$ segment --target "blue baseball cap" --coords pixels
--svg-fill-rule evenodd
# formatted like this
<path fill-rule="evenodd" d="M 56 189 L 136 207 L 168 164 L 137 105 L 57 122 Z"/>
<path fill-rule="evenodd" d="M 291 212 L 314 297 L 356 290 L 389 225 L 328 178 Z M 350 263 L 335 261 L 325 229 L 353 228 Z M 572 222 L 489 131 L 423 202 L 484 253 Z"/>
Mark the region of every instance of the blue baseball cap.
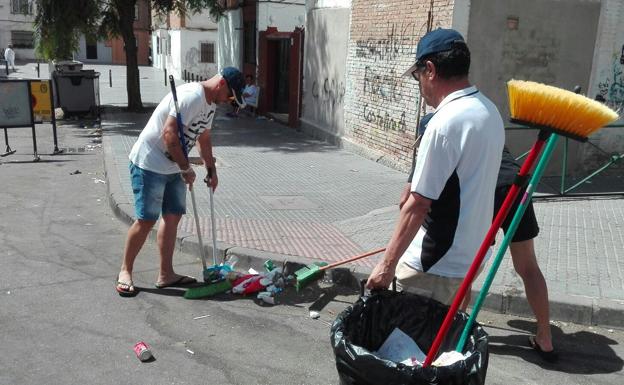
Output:
<path fill-rule="evenodd" d="M 416 53 L 415 63 L 405 72 L 403 76 L 410 75 L 421 63 L 421 59 L 431 54 L 451 50 L 456 43 L 465 43 L 463 36 L 457 31 L 453 29 L 445 29 L 439 28 L 429 32 L 422 37 L 418 43 Z"/>
<path fill-rule="evenodd" d="M 242 74 L 237 68 L 233 67 L 226 67 L 222 69 L 221 74 L 225 80 L 235 99 L 237 103 L 240 107 L 244 107 L 245 103 L 242 95 L 244 90 L 245 84 L 244 78 Z"/>

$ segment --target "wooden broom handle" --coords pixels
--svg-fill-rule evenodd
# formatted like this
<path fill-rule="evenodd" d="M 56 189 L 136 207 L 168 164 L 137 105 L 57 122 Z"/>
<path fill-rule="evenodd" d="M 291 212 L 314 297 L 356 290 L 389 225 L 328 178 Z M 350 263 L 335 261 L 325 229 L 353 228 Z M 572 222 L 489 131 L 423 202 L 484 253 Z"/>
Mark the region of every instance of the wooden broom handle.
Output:
<path fill-rule="evenodd" d="M 387 249 L 385 248 L 381 248 L 369 252 L 352 257 L 348 258 L 348 259 L 336 262 L 333 263 L 319 268 L 320 271 L 322 271 L 348 263 L 354 261 L 370 256 L 376 254 L 383 252 Z"/>

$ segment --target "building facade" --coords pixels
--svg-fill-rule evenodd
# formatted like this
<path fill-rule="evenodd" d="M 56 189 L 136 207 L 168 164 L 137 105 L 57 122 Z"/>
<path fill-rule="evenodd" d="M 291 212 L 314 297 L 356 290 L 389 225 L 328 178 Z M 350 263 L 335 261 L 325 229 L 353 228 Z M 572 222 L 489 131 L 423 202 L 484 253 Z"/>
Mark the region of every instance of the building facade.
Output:
<path fill-rule="evenodd" d="M 0 55 L 3 56 L 5 49 L 10 42 L 15 52 L 16 60 L 33 60 L 35 56 L 34 50 L 35 44 L 33 23 L 36 11 L 36 5 L 34 1 L 30 0 L 0 0 Z"/>
<path fill-rule="evenodd" d="M 219 23 L 219 65 L 234 65 L 240 68 L 245 75 L 253 75 L 259 90 L 258 109 L 259 114 L 268 114 L 292 127 L 299 127 L 301 119 L 303 66 L 303 49 L 306 9 L 305 0 L 276 1 L 272 0 L 230 0 L 221 2 L 228 9 Z"/>
<path fill-rule="evenodd" d="M 82 36 L 80 40 L 78 50 L 74 55 L 74 59 L 86 63 L 105 63 L 125 65 L 126 61 L 123 38 L 118 37 L 100 40 L 89 40 Z M 137 43 L 137 59 L 139 65 L 151 65 L 151 9 L 149 0 L 136 0 L 135 9 L 134 33 Z"/>
<path fill-rule="evenodd" d="M 194 78 L 209 78 L 218 72 L 218 54 L 217 50 L 218 40 L 218 23 L 206 12 L 190 15 L 179 15 L 174 13 L 164 16 L 153 14 L 152 20 L 154 26 L 151 38 L 152 42 L 153 66 L 166 70 L 177 78 L 183 78 L 185 73 Z"/>
<path fill-rule="evenodd" d="M 303 92 L 303 50 L 306 9 L 304 0 L 294 0 L 287 2 L 282 2 L 266 0 L 257 0 L 258 55 L 258 69 L 257 81 L 261 91 L 258 108 L 260 112 L 270 114 L 277 119 L 286 123 L 291 127 L 299 127 L 300 122 Z"/>
<path fill-rule="evenodd" d="M 470 81 L 495 102 L 505 119 L 509 118 L 506 83 L 511 78 L 537 81 L 572 90 L 577 85 L 590 97 L 600 94 L 611 107 L 621 108 L 624 103 L 623 71 L 624 67 L 624 0 L 479 0 L 423 0 L 408 2 L 397 0 L 373 2 L 362 0 L 308 0 L 306 30 L 308 40 L 304 54 L 303 126 L 307 130 L 395 168 L 407 170 L 410 165 L 417 124 L 426 107 L 421 104 L 417 84 L 413 79 L 401 75 L 413 63 L 417 42 L 428 31 L 439 27 L 458 29 L 467 40 L 472 54 Z M 571 142 L 568 154 L 568 174 L 584 175 L 605 161 L 604 156 L 590 146 Z M 606 128 L 591 139 L 608 152 L 624 152 L 624 135 L 621 128 Z M 523 154 L 535 139 L 533 133 L 507 130 L 507 143 L 514 154 Z M 559 147 L 547 172 L 553 176 L 561 172 L 562 151 Z"/>

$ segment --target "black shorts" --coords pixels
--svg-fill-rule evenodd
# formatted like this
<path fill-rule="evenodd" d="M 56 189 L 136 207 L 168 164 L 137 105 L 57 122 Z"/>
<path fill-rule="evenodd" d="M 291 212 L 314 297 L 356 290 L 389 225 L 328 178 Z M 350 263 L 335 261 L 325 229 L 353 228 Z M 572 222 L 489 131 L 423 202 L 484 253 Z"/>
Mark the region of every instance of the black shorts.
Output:
<path fill-rule="evenodd" d="M 528 205 L 515 233 L 512 239 L 512 242 L 519 242 L 529 240 L 535 238 L 539 232 L 539 228 L 534 211 L 532 200 Z M 523 194 L 521 192 L 512 205 L 508 214 L 501 227 L 506 235 L 507 232 L 522 198 Z M 505 199 L 510 186 L 502 186 L 496 188 L 495 197 L 494 217 L 496 216 Z"/>

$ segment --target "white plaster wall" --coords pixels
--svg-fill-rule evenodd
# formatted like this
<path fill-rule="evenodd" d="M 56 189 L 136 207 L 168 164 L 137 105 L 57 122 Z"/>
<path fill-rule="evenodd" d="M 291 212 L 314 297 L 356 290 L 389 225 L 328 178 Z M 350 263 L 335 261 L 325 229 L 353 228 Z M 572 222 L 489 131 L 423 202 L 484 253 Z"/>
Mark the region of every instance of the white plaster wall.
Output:
<path fill-rule="evenodd" d="M 86 59 L 86 44 L 85 37 L 81 36 L 78 50 L 74 54 L 74 60 L 76 60 L 87 63 L 112 63 L 112 48 L 106 46 L 104 41 L 97 41 L 97 59 Z"/>
<path fill-rule="evenodd" d="M 183 78 L 184 70 L 188 73 L 203 77 L 208 78 L 217 73 L 218 43 L 218 30 L 192 30 L 184 29 L 182 30 L 157 30 L 152 35 L 153 66 L 162 69 L 167 69 L 168 73 L 179 79 Z M 215 44 L 215 63 L 200 63 L 200 42 L 211 42 Z M 161 43 L 161 55 L 156 54 L 156 49 L 157 45 L 156 40 L 159 33 L 162 37 L 166 36 L 170 44 L 170 55 L 165 55 L 165 48 Z"/>
<path fill-rule="evenodd" d="M 624 1 L 620 0 L 603 0 L 601 9 L 591 77 L 588 95 L 593 98 L 598 94 L 602 95 L 610 106 L 616 109 L 620 108 L 624 108 Z"/>
<path fill-rule="evenodd" d="M 606 104 L 620 113 L 620 120 L 615 124 L 624 125 L 624 0 L 602 0 L 597 36 L 594 53 L 592 71 L 590 80 L 588 96 L 594 98 L 599 94 L 605 98 Z M 590 141 L 606 152 L 619 154 L 624 153 L 624 127 L 609 127 L 602 129 L 590 137 Z M 582 149 L 582 156 L 585 165 L 595 168 L 606 163 L 608 159 L 603 153 L 595 151 L 592 147 L 585 145 Z M 611 173 L 621 173 L 624 168 L 621 163 L 617 168 L 609 169 Z"/>
<path fill-rule="evenodd" d="M 346 86 L 346 72 L 347 50 L 349 38 L 350 10 L 350 1 L 318 1 L 316 7 L 308 7 L 303 65 L 304 74 L 303 111 L 301 120 L 303 125 L 337 138 L 341 137 L 344 133 L 344 98 Z"/>
<path fill-rule="evenodd" d="M 163 69 L 163 57 L 162 53 L 160 54 L 157 53 L 157 48 L 158 30 L 152 32 L 151 36 L 152 56 L 152 66 L 156 68 Z"/>
<path fill-rule="evenodd" d="M 165 56 L 165 65 L 167 69 L 168 73 L 174 75 L 175 78 L 182 78 L 182 71 L 181 54 L 182 50 L 181 31 L 179 30 L 169 30 L 168 33 L 168 39 L 170 40 L 171 48 L 171 56 Z"/>
<path fill-rule="evenodd" d="M 275 27 L 281 32 L 292 31 L 297 27 L 303 27 L 305 24 L 305 19 L 306 9 L 305 0 L 291 0 L 290 3 L 297 3 L 295 4 L 288 4 L 270 3 L 259 0 L 258 5 L 258 13 L 257 17 L 258 29 L 260 31 L 265 31 L 269 27 Z"/>
<path fill-rule="evenodd" d="M 313 9 L 338 8 L 351 8 L 352 0 L 308 0 L 304 3 L 306 3 L 306 11 L 309 11 Z"/>
<path fill-rule="evenodd" d="M 455 0 L 453 9 L 452 28 L 456 30 L 461 33 L 464 38 L 467 39 L 470 19 L 470 8 L 471 0 Z"/>
<path fill-rule="evenodd" d="M 243 60 L 242 44 L 243 34 L 242 9 L 239 9 L 227 11 L 224 17 L 219 20 L 218 45 L 217 53 L 218 57 L 218 70 L 228 66 L 233 66 L 238 68 L 242 68 L 242 58 Z"/>
<path fill-rule="evenodd" d="M 200 63 L 200 43 L 204 42 L 209 43 L 214 43 L 216 51 L 217 47 L 218 34 L 217 31 L 196 31 L 182 30 L 180 34 L 180 50 L 175 57 L 172 46 L 172 56 L 180 59 L 178 66 L 182 68 L 178 70 L 181 78 L 184 69 L 196 76 L 200 76 L 208 79 L 217 73 L 217 53 L 215 50 L 215 63 Z"/>
<path fill-rule="evenodd" d="M 152 32 L 152 48 L 153 66 L 160 69 L 165 69 L 170 70 L 167 64 L 172 62 L 171 56 L 165 54 L 165 50 L 163 41 L 163 37 L 164 38 L 170 39 L 170 31 L 166 29 L 162 28 L 156 30 Z M 161 45 L 160 54 L 157 53 L 157 40 L 160 35 L 161 39 Z"/>

